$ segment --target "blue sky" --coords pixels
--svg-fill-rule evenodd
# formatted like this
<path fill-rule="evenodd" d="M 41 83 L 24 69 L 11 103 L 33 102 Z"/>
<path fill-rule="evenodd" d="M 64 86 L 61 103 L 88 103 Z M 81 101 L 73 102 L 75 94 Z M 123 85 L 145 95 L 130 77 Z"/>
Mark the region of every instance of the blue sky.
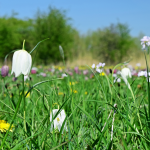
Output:
<path fill-rule="evenodd" d="M 131 32 L 130 32 L 132 36 L 138 36 L 140 32 L 141 32 L 146 35 L 150 36 L 150 0 L 23 0 L 25 1 L 19 0 L 0 0 L 0 17 L 5 16 L 3 15 L 11 16 L 11 15 L 13 11 L 17 13 L 18 13 L 17 18 L 25 19 L 28 18 L 34 18 L 36 13 L 38 9 L 43 12 L 48 12 L 48 7 L 50 6 L 54 7 L 58 9 L 65 10 L 67 11 L 66 16 L 72 18 L 72 19 L 70 23 L 82 34 L 86 33 L 90 30 L 94 31 L 100 28 L 102 29 L 109 26 L 111 23 L 115 23 L 114 24 L 119 22 L 128 24 L 128 25 L 131 30 Z"/>

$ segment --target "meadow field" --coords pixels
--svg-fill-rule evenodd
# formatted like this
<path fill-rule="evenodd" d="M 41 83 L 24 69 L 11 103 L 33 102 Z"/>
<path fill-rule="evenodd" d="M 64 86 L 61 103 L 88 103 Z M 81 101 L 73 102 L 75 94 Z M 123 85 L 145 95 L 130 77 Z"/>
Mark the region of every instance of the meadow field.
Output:
<path fill-rule="evenodd" d="M 92 2 L 87 8 L 88 1 L 74 4 L 71 0 L 71 3 L 59 1 L 60 8 L 50 5 L 47 11 L 42 5 L 55 2 L 46 1 L 42 3 L 33 17 L 18 17 L 17 8 L 21 8 L 21 13 L 33 15 L 33 10 L 38 2 L 31 4 L 26 1 L 23 3 L 14 1 L 7 6 L 15 5 L 11 16 L 7 13 L 12 9 L 1 6 L 6 11 L 6 15 L 2 16 L 2 9 L 0 13 L 0 107 L 0 150 L 149 150 L 150 144 L 150 70 L 150 54 L 149 50 L 150 42 L 150 37 L 144 35 L 149 33 L 148 22 L 146 15 L 148 10 L 144 5 L 145 3 L 134 8 L 126 2 L 126 5 L 122 2 L 115 4 L 116 8 L 112 7 L 114 3 L 106 3 L 105 11 L 103 11 L 103 2 L 96 3 Z M 70 16 L 66 15 L 74 8 L 77 18 L 82 17 L 78 23 Z M 86 32 L 79 30 L 83 21 L 83 30 L 90 25 Z M 63 10 L 63 5 L 68 6 L 69 10 Z M 114 19 L 110 16 L 114 14 L 117 15 Z M 94 5 L 99 6 L 97 10 L 93 7 Z M 101 19 L 108 20 L 107 24 Z M 92 30 L 91 23 L 95 26 Z M 84 8 L 88 9 L 87 14 Z M 88 17 L 83 17 L 84 13 Z M 122 15 L 119 20 L 118 15 Z M 41 6 L 44 10 L 40 11 Z M 80 9 L 83 3 L 83 7 L 80 11 Z M 131 22 L 136 24 L 127 24 Z M 91 14 L 96 11 L 95 15 Z M 96 21 L 92 21 L 95 17 Z M 123 9 L 126 12 L 122 13 Z M 137 32 L 134 34 L 130 33 Z"/>
<path fill-rule="evenodd" d="M 50 65 L 48 66 L 44 65 L 34 66 L 32 59 L 34 53 L 32 53 L 43 40 L 41 41 L 28 53 L 25 49 L 25 40 L 24 40 L 22 49 L 12 51 L 5 57 L 4 64 L 1 68 L 1 79 L 0 85 L 1 89 L 0 98 L 0 149 L 5 150 L 9 149 L 14 150 L 18 150 L 23 149 L 28 150 L 52 150 L 56 149 L 73 150 L 85 149 L 90 150 L 102 150 L 107 149 L 122 150 L 149 149 L 150 120 L 150 100 L 149 71 L 148 63 L 149 61 L 149 53 L 150 37 L 145 36 L 141 39 L 141 43 L 146 66 L 142 66 L 139 62 L 134 67 L 127 62 L 117 64 L 116 66 L 108 66 L 103 62 L 87 65 L 78 65 L 73 67 L 66 65 L 63 48 L 59 45 L 59 50 L 63 65 L 59 66 Z M 11 69 L 7 65 L 7 57 L 13 52 Z"/>
<path fill-rule="evenodd" d="M 71 150 L 88 149 L 102 149 L 100 150 L 109 149 L 125 150 L 140 149 L 149 149 L 150 136 L 149 135 L 150 131 L 149 120 L 149 116 L 148 81 L 146 77 L 146 68 L 142 68 L 139 64 L 134 68 L 125 63 L 119 64 L 116 66 L 107 66 L 103 63 L 99 63 L 97 68 L 94 64 L 90 66 L 78 66 L 73 68 L 69 68 L 65 66 L 37 66 L 32 68 L 29 76 L 20 75 L 16 78 L 11 74 L 11 69 L 6 77 L 1 76 L 0 111 L 0 142 L 2 150 L 10 149 L 14 150 L 19 149 L 38 149 L 42 150 L 53 149 L 67 149 Z M 122 68 L 126 68 L 130 68 L 131 74 L 126 83 L 120 72 Z"/>

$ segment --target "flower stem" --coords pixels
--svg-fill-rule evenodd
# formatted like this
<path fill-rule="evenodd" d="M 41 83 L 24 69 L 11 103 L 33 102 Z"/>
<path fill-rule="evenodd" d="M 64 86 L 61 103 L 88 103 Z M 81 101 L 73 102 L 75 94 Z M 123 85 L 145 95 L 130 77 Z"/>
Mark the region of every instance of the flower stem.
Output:
<path fill-rule="evenodd" d="M 23 46 L 22 48 L 24 51 L 25 47 L 24 49 L 25 41 L 25 39 L 23 42 Z"/>
<path fill-rule="evenodd" d="M 24 87 L 24 75 L 22 75 L 22 82 L 23 88 L 22 93 L 24 105 L 24 127 L 26 133 L 27 131 L 26 126 L 26 122 L 25 109 L 25 100 Z"/>
<path fill-rule="evenodd" d="M 149 123 L 150 119 L 150 91 L 149 78 L 149 74 L 148 61 L 146 56 L 146 52 L 144 52 L 145 58 L 147 69 L 147 87 L 148 91 L 147 89 L 148 95 L 148 123 L 150 129 L 150 121 Z"/>

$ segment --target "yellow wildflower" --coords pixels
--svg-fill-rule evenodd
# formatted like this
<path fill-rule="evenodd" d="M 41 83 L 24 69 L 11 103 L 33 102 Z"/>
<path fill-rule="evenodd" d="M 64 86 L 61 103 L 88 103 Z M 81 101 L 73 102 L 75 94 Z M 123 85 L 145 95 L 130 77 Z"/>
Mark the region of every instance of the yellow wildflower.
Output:
<path fill-rule="evenodd" d="M 58 67 L 58 70 L 61 71 L 63 69 L 60 67 Z"/>
<path fill-rule="evenodd" d="M 85 92 L 85 95 L 87 95 L 87 92 Z"/>
<path fill-rule="evenodd" d="M 72 91 L 75 93 L 78 93 L 77 90 Z"/>
<path fill-rule="evenodd" d="M 63 95 L 64 93 L 63 92 L 59 92 L 58 95 Z"/>
<path fill-rule="evenodd" d="M 101 75 L 99 76 L 104 76 L 106 74 L 103 72 L 99 74 Z"/>
<path fill-rule="evenodd" d="M 72 90 L 71 88 L 71 92 L 75 93 L 79 93 L 78 92 L 77 90 Z"/>
<path fill-rule="evenodd" d="M 8 122 L 7 124 L 5 120 L 0 120 L 0 130 L 1 132 L 5 132 L 9 129 L 10 125 Z M 13 130 L 11 129 L 15 126 L 11 125 L 13 126 L 10 128 L 11 133 Z"/>
<path fill-rule="evenodd" d="M 75 85 L 75 82 L 70 82 L 70 85 Z"/>

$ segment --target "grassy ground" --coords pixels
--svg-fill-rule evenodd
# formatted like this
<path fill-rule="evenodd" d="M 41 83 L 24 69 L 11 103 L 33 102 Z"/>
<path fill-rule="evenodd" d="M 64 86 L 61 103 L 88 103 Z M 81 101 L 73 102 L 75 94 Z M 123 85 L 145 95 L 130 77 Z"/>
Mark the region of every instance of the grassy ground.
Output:
<path fill-rule="evenodd" d="M 67 70 L 64 68 L 56 68 L 54 72 L 52 72 L 47 68 L 42 67 L 38 69 L 38 74 L 30 74 L 31 80 L 25 81 L 25 92 L 27 95 L 24 101 L 22 92 L 23 88 L 22 83 L 23 79 L 21 76 L 15 81 L 12 80 L 13 75 L 1 79 L 0 108 L 0 120 L 4 120 L 8 123 L 10 123 L 19 105 L 19 109 L 13 122 L 13 132 L 9 132 L 6 141 L 1 149 L 38 149 L 42 150 L 57 149 L 70 149 L 68 150 L 91 149 L 116 149 L 120 150 L 129 149 L 129 150 L 136 149 L 148 149 L 150 140 L 149 132 L 148 115 L 147 81 L 145 77 L 140 77 L 134 76 L 129 81 L 131 88 L 128 88 L 124 81 L 114 83 L 113 80 L 112 74 L 104 75 L 97 73 L 93 70 L 88 69 L 88 73 L 84 76 L 83 72 L 86 68 L 80 68 L 79 72 L 75 74 L 74 70 Z M 58 116 L 62 110 L 64 110 L 66 114 L 66 118 L 61 126 L 61 130 L 53 129 L 52 126 L 55 121 L 60 121 Z M 0 145 L 7 133 L 5 132 L 0 132 Z M 51 118 L 53 118 L 50 122 L 50 115 L 52 115 L 53 109 L 58 109 L 58 112 Z M 61 73 L 68 72 L 68 77 L 61 78 Z M 36 76 L 41 72 L 47 73 L 46 77 L 40 76 L 42 75 Z M 20 105 L 18 104 L 20 99 L 21 101 Z M 82 60 L 85 65 L 87 63 Z M 47 82 L 40 83 L 45 80 Z"/>

